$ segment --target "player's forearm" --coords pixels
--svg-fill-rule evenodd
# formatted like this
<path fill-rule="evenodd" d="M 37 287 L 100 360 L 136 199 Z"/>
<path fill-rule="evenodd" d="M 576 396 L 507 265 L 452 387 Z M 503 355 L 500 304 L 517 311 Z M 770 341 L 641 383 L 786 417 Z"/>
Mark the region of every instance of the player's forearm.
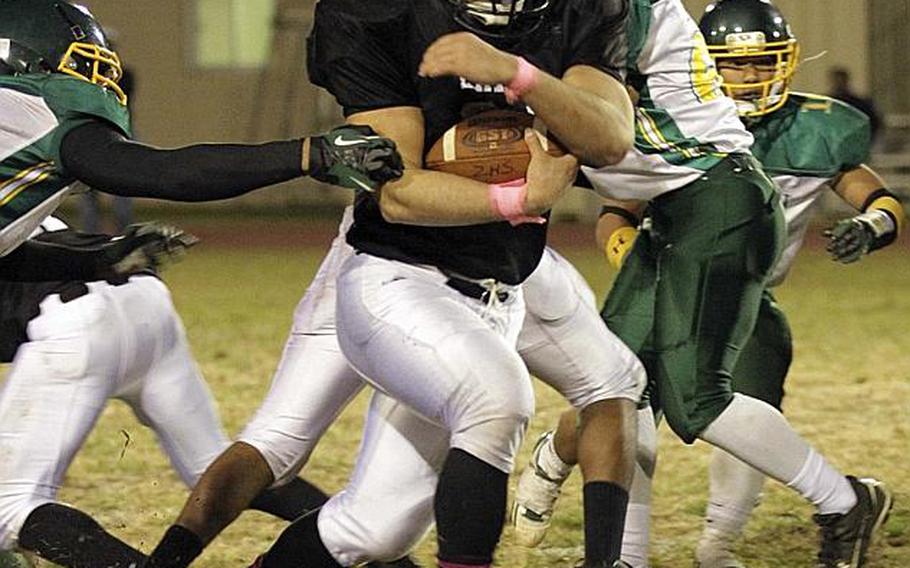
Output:
<path fill-rule="evenodd" d="M 864 164 L 852 170 L 843 173 L 837 180 L 833 188 L 838 195 L 845 201 L 854 208 L 859 210 L 863 205 L 870 194 L 875 191 L 886 187 L 884 180 L 875 172 L 870 168 Z"/>
<path fill-rule="evenodd" d="M 634 125 L 632 105 L 625 90 L 619 82 L 608 76 L 596 78 L 597 94 L 571 83 L 573 79 L 584 81 L 594 73 L 602 74 L 592 68 L 572 68 L 563 81 L 541 72 L 536 86 L 523 95 L 522 99 L 547 126 L 550 132 L 574 155 L 584 164 L 593 167 L 601 167 L 618 163 L 631 148 L 634 140 Z"/>
<path fill-rule="evenodd" d="M 129 140 L 101 123 L 79 126 L 65 137 L 61 146 L 61 156 L 64 170 L 70 175 L 99 190 L 116 195 L 156 198 L 179 201 L 211 201 L 238 196 L 258 188 L 293 179 L 304 174 L 302 163 L 302 141 L 275 142 L 261 145 L 198 145 L 169 150 L 158 149 Z"/>
<path fill-rule="evenodd" d="M 605 199 L 602 210 L 595 229 L 595 238 L 599 248 L 604 249 L 610 237 L 616 230 L 626 227 L 637 228 L 644 205 L 644 202 L 611 200 Z"/>
<path fill-rule="evenodd" d="M 378 194 L 380 208 L 386 221 L 394 223 L 434 226 L 453 226 L 478 224 L 502 220 L 491 207 L 489 195 L 489 188 L 487 184 L 452 174 L 408 167 L 400 180 L 386 185 Z"/>

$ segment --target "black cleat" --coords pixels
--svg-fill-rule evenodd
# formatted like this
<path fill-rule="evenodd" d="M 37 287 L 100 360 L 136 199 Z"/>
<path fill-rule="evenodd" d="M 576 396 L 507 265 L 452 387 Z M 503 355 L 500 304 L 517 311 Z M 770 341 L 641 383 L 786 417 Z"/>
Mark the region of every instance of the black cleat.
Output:
<path fill-rule="evenodd" d="M 866 553 L 873 534 L 882 526 L 887 519 L 893 503 L 891 491 L 882 483 L 872 478 L 858 479 L 852 476 L 847 477 L 857 496 L 857 503 L 848 513 L 840 514 L 814 515 L 814 521 L 820 526 L 821 536 L 821 545 L 817 564 L 817 568 L 860 568 L 865 566 Z"/>

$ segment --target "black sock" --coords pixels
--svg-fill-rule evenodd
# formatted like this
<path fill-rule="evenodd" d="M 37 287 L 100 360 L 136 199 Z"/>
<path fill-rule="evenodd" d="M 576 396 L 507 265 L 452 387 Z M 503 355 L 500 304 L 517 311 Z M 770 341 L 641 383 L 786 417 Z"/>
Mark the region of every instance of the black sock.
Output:
<path fill-rule="evenodd" d="M 276 541 L 262 559 L 261 568 L 300 568 L 303 559 L 305 559 L 307 568 L 341 568 L 325 547 L 319 535 L 317 524 L 318 511 L 314 511 L 298 519 L 284 530 Z"/>
<path fill-rule="evenodd" d="M 505 517 L 508 475 L 470 454 L 459 449 L 451 449 L 448 455 L 439 478 L 435 499 L 435 510 L 438 538 L 438 559 L 447 562 L 470 565 L 486 565 L 492 563 L 493 555 L 501 534 Z"/>
<path fill-rule="evenodd" d="M 623 532 L 629 496 L 627 490 L 612 482 L 599 481 L 586 483 L 583 488 L 584 500 L 585 556 L 586 562 L 593 563 L 606 560 L 608 564 L 620 559 Z"/>
<path fill-rule="evenodd" d="M 298 477 L 286 484 L 272 489 L 266 490 L 259 494 L 250 504 L 250 508 L 268 513 L 284 520 L 292 521 L 309 512 L 319 508 L 328 500 L 328 496 L 320 489 L 314 485 Z"/>
<path fill-rule="evenodd" d="M 29 514 L 19 533 L 19 546 L 55 564 L 65 567 L 90 568 L 140 568 L 147 557 L 143 554 L 107 532 L 93 519 L 81 511 L 56 503 L 50 503 L 38 507 Z"/>
<path fill-rule="evenodd" d="M 168 529 L 148 559 L 145 568 L 184 568 L 190 565 L 201 553 L 204 547 L 201 539 L 191 530 L 179 525 L 172 525 Z"/>

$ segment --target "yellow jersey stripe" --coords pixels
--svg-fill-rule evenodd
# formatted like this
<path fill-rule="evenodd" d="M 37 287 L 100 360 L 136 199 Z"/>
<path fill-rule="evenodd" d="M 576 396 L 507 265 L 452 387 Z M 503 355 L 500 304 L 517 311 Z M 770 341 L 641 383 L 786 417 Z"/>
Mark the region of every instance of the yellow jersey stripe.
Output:
<path fill-rule="evenodd" d="M 0 185 L 0 206 L 5 205 L 27 188 L 43 181 L 53 173 L 54 169 L 52 163 L 48 162 L 43 162 L 31 168 L 21 171 L 15 176 L 6 181 Z"/>

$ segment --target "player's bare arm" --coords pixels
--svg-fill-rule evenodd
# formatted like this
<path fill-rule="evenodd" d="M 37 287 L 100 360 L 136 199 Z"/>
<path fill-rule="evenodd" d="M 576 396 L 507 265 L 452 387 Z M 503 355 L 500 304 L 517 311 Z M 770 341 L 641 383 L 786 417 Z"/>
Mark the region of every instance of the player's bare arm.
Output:
<path fill-rule="evenodd" d="M 424 135 L 424 123 L 421 110 L 416 107 L 395 107 L 353 114 L 348 119 L 350 123 L 370 125 L 377 132 L 395 142 L 404 163 L 404 173 L 400 179 L 386 184 L 377 194 L 383 216 L 388 222 L 434 226 L 451 226 L 476 224 L 502 220 L 501 216 L 490 206 L 490 188 L 488 184 L 457 175 L 423 169 Z M 576 174 L 577 162 L 573 156 L 552 157 L 543 150 L 535 134 L 525 137 L 532 155 L 527 174 L 527 195 L 524 210 L 528 216 L 535 216 L 547 211 L 572 183 Z"/>
<path fill-rule="evenodd" d="M 886 182 L 873 170 L 862 163 L 858 168 L 843 172 L 835 182 L 833 188 L 836 193 L 850 205 L 860 211 L 864 203 L 872 193 L 887 186 Z"/>
<path fill-rule="evenodd" d="M 632 146 L 634 136 L 632 104 L 623 84 L 608 74 L 588 65 L 575 65 L 567 70 L 561 79 L 536 69 L 522 72 L 536 75 L 520 97 L 547 125 L 549 130 L 585 165 L 600 167 L 618 163 Z M 470 32 L 458 32 L 441 37 L 425 51 L 420 67 L 420 75 L 429 77 L 458 76 L 475 83 L 490 85 L 511 85 L 520 75 L 520 61 L 518 57 L 495 48 Z"/>
<path fill-rule="evenodd" d="M 642 201 L 629 201 L 610 199 L 605 199 L 595 230 L 595 238 L 598 245 L 604 252 L 607 259 L 611 266 L 618 270 L 627 254 L 631 250 L 638 233 L 638 225 L 646 203 Z"/>

